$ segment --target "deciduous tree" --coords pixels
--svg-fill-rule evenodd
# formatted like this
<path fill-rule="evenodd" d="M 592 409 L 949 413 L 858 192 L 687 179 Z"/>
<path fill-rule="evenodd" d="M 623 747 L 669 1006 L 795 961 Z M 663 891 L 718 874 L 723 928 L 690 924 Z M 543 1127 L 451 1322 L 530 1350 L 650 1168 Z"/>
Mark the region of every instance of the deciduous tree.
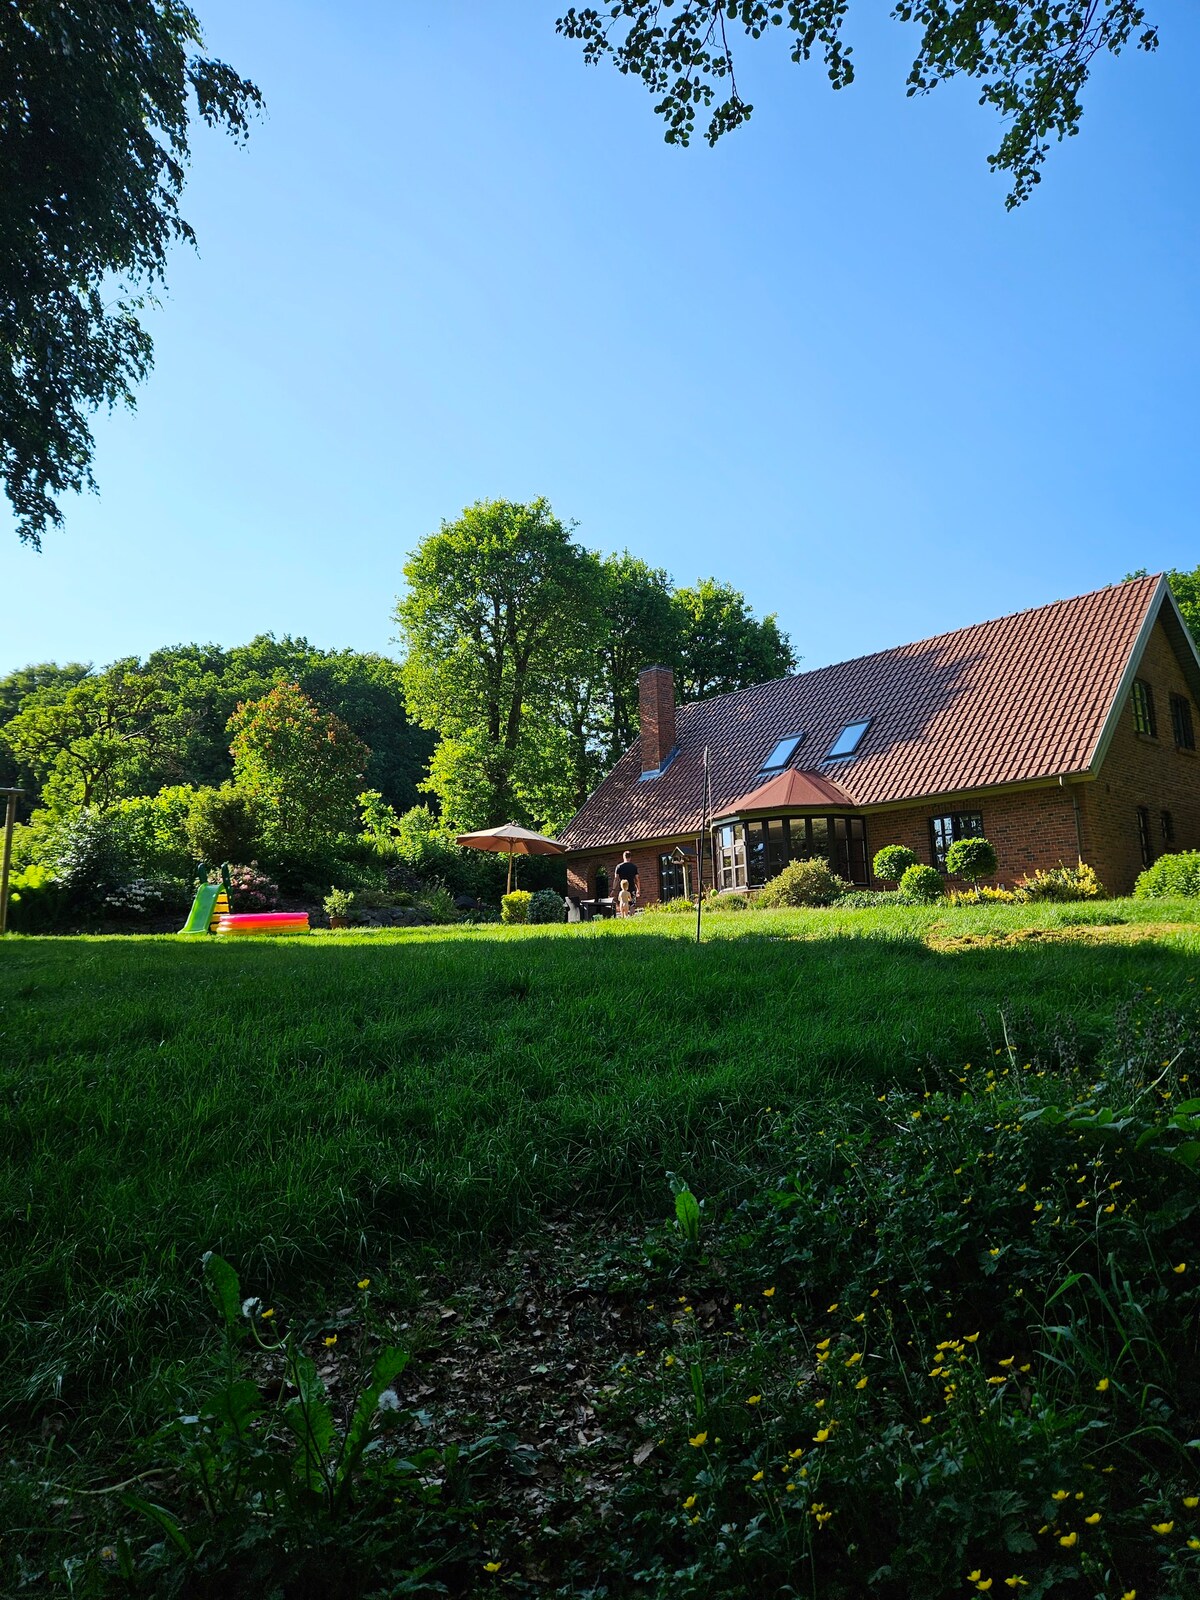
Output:
<path fill-rule="evenodd" d="M 130 404 L 152 361 L 152 340 L 140 320 L 146 293 L 162 279 L 169 246 L 194 235 L 178 209 L 189 156 L 192 114 L 242 140 L 261 97 L 257 88 L 221 61 L 206 56 L 196 15 L 180 0 L 8 0 L 0 8 L 0 476 L 15 513 L 20 537 L 38 548 L 45 529 L 61 523 L 60 496 L 93 485 L 91 415 L 97 407 Z"/>
<path fill-rule="evenodd" d="M 797 659 L 787 635 L 779 627 L 774 613 L 760 619 L 755 618 L 743 594 L 731 586 L 708 577 L 689 588 L 678 589 L 674 600 L 680 615 L 680 638 L 678 660 L 679 691 L 683 700 L 700 700 L 794 672 Z"/>
<path fill-rule="evenodd" d="M 1078 133 L 1084 91 L 1094 60 L 1103 53 L 1118 54 L 1129 44 L 1146 51 L 1157 48 L 1157 33 L 1138 0 L 894 0 L 891 16 L 920 30 L 920 42 L 906 84 L 908 96 L 924 94 L 952 77 L 965 76 L 977 83 L 980 101 L 998 111 L 1006 130 L 988 165 L 1009 177 L 1008 207 L 1019 205 L 1039 181 L 1050 143 Z M 658 99 L 654 109 L 666 120 L 666 141 L 687 145 L 699 114 L 707 114 L 704 134 L 710 144 L 748 120 L 754 108 L 739 90 L 734 58 L 735 46 L 776 34 L 797 64 L 818 57 L 834 90 L 850 86 L 855 76 L 852 50 L 844 35 L 850 0 L 639 0 L 609 0 L 600 7 L 572 7 L 557 21 L 558 32 L 581 42 L 587 62 L 612 61 L 621 72 L 640 78 Z"/>

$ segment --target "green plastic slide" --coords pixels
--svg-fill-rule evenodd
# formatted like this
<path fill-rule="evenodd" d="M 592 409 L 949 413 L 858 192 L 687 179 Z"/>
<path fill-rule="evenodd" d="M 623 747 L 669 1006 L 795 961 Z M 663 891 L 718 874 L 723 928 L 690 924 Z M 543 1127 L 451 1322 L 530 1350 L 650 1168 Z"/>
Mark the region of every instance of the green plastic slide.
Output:
<path fill-rule="evenodd" d="M 197 891 L 191 910 L 184 928 L 180 930 L 181 935 L 207 934 L 213 911 L 221 886 L 217 885 L 203 884 Z"/>

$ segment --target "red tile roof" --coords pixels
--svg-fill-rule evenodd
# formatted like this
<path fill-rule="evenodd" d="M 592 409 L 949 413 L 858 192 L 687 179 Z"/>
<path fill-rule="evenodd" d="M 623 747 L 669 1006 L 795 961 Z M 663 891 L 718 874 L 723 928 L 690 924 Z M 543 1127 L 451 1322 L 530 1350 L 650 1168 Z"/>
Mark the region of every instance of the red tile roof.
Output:
<path fill-rule="evenodd" d="M 803 731 L 797 759 L 860 806 L 872 806 L 1088 771 L 1137 642 L 1166 587 L 1154 575 L 907 645 L 679 707 L 675 716 L 679 752 L 659 777 L 642 781 L 637 740 L 559 836 L 570 851 L 695 833 L 701 818 L 704 747 L 710 747 L 712 813 L 719 815 L 762 783 L 761 764 L 779 739 Z M 850 759 L 822 760 L 846 724 L 866 719 L 870 725 Z"/>
<path fill-rule="evenodd" d="M 791 770 L 777 775 L 761 786 L 723 807 L 721 814 L 741 814 L 763 812 L 782 812 L 790 809 L 852 806 L 856 803 L 846 792 L 816 772 Z"/>

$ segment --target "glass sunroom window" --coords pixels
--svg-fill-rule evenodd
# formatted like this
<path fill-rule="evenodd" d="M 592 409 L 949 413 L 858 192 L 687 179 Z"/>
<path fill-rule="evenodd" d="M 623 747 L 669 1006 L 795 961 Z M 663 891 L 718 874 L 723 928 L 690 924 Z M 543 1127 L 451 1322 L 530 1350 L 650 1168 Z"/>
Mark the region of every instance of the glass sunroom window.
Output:
<path fill-rule="evenodd" d="M 750 888 L 761 887 L 793 860 L 819 858 L 826 860 L 833 870 L 857 885 L 868 886 L 865 820 L 859 817 L 794 817 L 747 822 L 744 829 L 747 882 Z"/>

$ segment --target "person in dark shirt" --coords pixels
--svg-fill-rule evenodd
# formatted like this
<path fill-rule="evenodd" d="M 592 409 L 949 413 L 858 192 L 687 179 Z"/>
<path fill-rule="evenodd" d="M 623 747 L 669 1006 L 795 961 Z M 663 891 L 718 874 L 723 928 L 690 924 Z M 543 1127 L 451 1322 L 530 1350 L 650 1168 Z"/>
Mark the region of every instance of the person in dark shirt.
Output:
<path fill-rule="evenodd" d="M 638 869 L 636 865 L 631 859 L 629 851 L 625 851 L 621 861 L 616 868 L 615 875 L 618 886 L 623 882 L 628 885 L 633 907 L 636 908 L 638 896 Z"/>

